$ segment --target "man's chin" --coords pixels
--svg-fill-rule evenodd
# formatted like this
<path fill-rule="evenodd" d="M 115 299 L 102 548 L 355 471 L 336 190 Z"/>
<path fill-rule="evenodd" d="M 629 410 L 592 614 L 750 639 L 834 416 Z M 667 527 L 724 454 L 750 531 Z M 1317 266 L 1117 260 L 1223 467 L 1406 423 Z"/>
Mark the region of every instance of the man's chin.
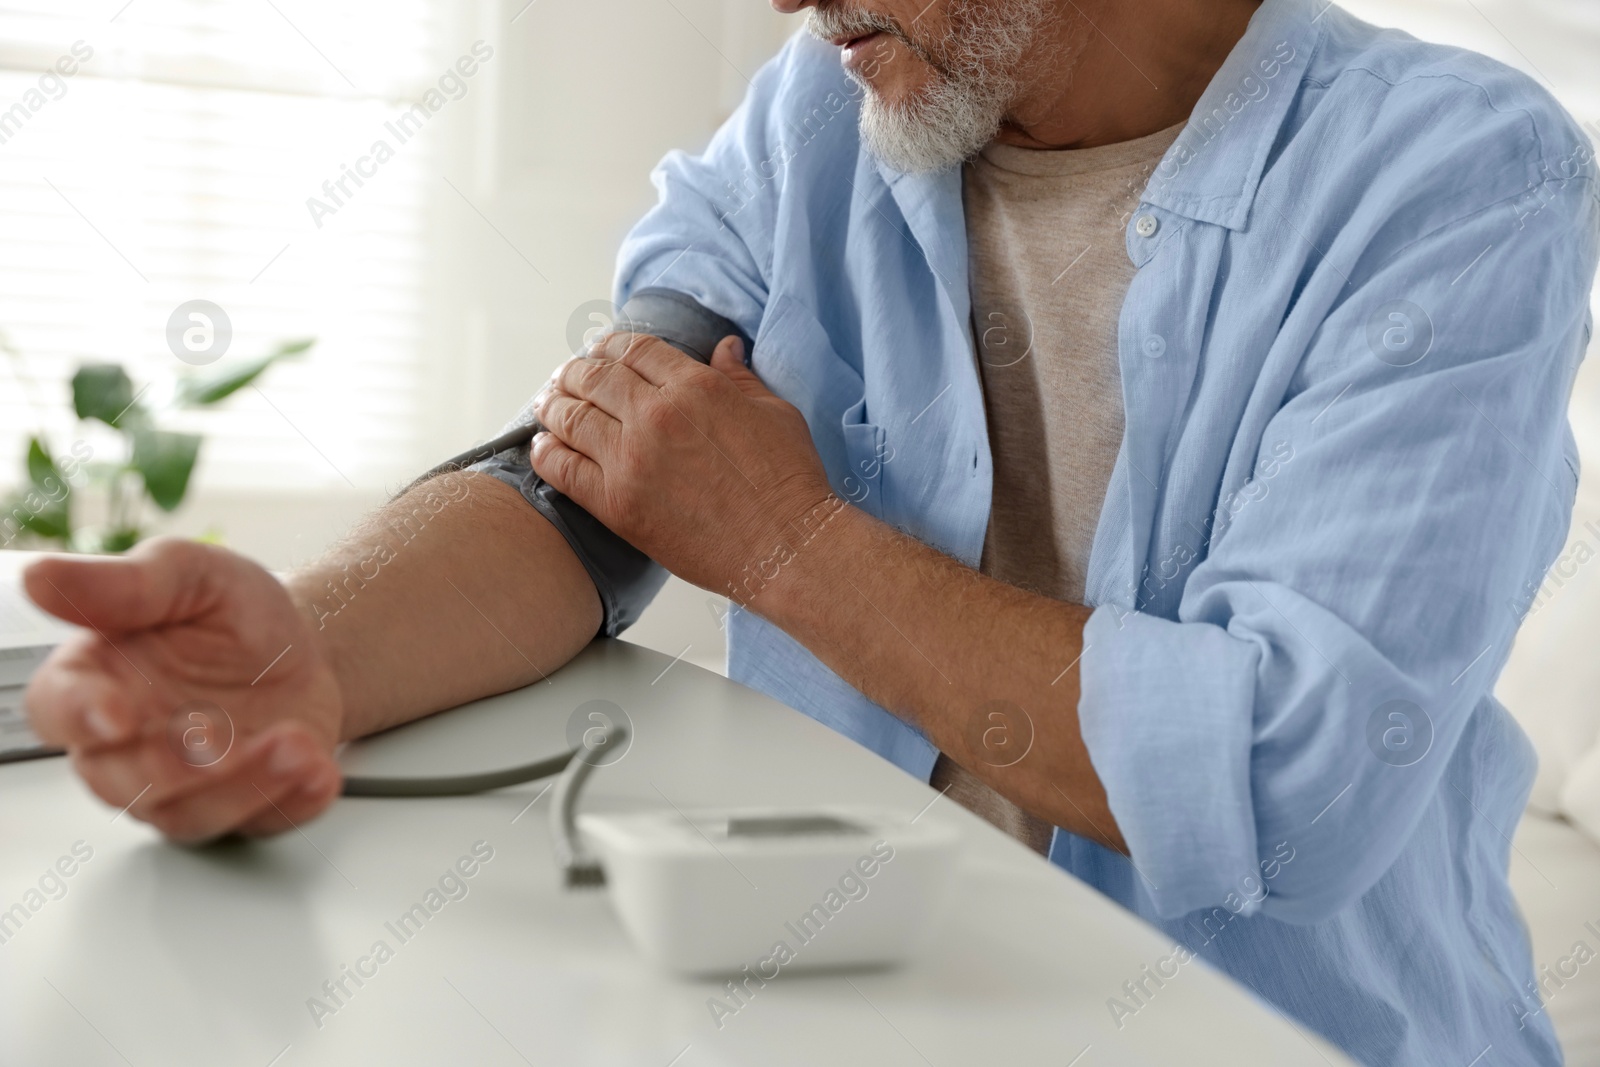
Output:
<path fill-rule="evenodd" d="M 991 117 L 971 101 L 963 101 L 951 94 L 929 98 L 919 96 L 907 102 L 891 102 L 866 82 L 859 123 L 861 141 L 868 152 L 887 167 L 901 173 L 933 173 L 957 167 L 977 154 L 995 135 L 999 127 L 999 117 Z"/>

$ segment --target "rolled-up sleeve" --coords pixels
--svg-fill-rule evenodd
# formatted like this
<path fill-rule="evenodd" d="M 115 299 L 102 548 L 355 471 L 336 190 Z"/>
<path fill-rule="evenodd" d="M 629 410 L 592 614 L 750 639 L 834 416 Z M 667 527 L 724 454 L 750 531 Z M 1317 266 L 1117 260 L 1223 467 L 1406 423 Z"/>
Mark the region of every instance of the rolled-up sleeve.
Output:
<path fill-rule="evenodd" d="M 816 77 L 815 42 L 800 33 L 757 73 L 743 102 L 700 154 L 671 151 L 651 174 L 659 201 L 628 234 L 619 253 L 615 290 L 619 305 L 640 288 L 663 287 L 681 292 L 755 336 L 767 302 L 779 200 L 798 149 L 785 123 L 792 109 L 790 98 Z"/>
<path fill-rule="evenodd" d="M 1572 379 L 1590 334 L 1589 298 L 1596 258 L 1596 193 L 1588 177 L 1547 183 L 1535 201 L 1502 202 L 1418 238 L 1358 276 L 1312 335 L 1280 407 L 1265 425 L 1258 458 L 1293 456 L 1256 472 L 1198 557 L 1172 618 L 1147 613 L 1134 604 L 1099 604 L 1086 627 L 1079 711 L 1084 738 L 1124 837 L 1159 913 L 1168 919 L 1231 901 L 1288 922 L 1319 922 L 1358 899 L 1391 867 L 1434 795 L 1468 721 L 1488 696 L 1520 622 L 1519 604 L 1562 545 L 1576 483 L 1575 452 L 1564 416 Z M 1414 361 L 1380 358 L 1368 337 L 1395 301 L 1406 302 L 1395 327 L 1429 331 L 1425 355 Z M 1275 867 L 1264 900 L 1249 891 L 1282 841 L 1294 849 L 1294 862 Z"/>

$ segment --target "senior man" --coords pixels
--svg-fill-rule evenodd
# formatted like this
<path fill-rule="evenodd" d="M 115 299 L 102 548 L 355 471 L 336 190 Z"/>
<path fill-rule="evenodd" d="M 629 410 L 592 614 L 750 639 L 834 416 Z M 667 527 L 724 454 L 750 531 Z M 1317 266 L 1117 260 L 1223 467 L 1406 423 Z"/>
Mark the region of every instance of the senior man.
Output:
<path fill-rule="evenodd" d="M 702 156 L 670 155 L 656 175 L 662 197 L 621 249 L 618 298 L 665 288 L 755 341 L 723 340 L 708 368 L 644 333 L 618 334 L 561 370 L 533 404 L 545 427 L 530 448 L 449 476 L 461 491 L 371 583 L 347 580 L 385 523 L 440 487 L 417 486 L 284 587 L 253 563 L 213 548 L 164 541 L 115 563 L 41 562 L 27 588 L 45 608 L 98 630 L 63 646 L 34 679 L 28 707 L 41 736 L 66 744 L 89 787 L 178 839 L 278 831 L 328 806 L 339 789 L 334 743 L 538 678 L 632 618 L 647 577 L 620 591 L 548 504 L 557 491 L 661 567 L 735 600 L 727 621 L 731 674 L 836 728 L 983 814 L 1368 1064 L 1558 1063 L 1507 875 L 1509 838 L 1532 778 L 1532 750 L 1491 693 L 1527 597 L 1564 540 L 1577 471 L 1563 410 L 1587 337 L 1597 242 L 1595 173 L 1586 139 L 1530 80 L 1480 57 L 1375 29 L 1317 0 L 774 0 L 810 16 Z M 175 758 L 160 736 L 173 707 L 196 697 L 226 706 L 244 736 L 234 760 L 198 770 Z M 1143 1006 L 1138 987 L 1107 1005 L 1119 1020 Z"/>

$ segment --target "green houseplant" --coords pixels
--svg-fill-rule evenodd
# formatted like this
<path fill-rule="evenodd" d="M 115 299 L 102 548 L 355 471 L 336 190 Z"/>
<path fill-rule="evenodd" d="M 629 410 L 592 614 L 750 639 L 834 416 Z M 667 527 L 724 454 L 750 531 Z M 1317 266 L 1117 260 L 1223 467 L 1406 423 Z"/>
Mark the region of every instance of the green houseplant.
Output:
<path fill-rule="evenodd" d="M 100 422 L 121 435 L 120 457 L 100 460 L 82 437 L 66 453 L 53 453 L 43 433 L 30 435 L 26 456 L 26 487 L 4 503 L 0 516 L 0 547 L 11 547 L 20 537 L 57 550 L 114 553 L 127 551 L 150 532 L 144 519 L 147 501 L 166 514 L 177 509 L 186 496 L 202 444 L 201 435 L 162 429 L 159 416 L 173 410 L 212 407 L 257 380 L 277 361 L 302 354 L 312 347 L 314 339 L 285 342 L 263 356 L 177 377 L 161 407 L 149 405 L 120 364 L 90 363 L 79 366 L 71 381 L 74 410 L 80 420 Z M 82 473 L 88 486 L 104 493 L 105 521 L 93 527 L 79 525 L 74 483 Z"/>

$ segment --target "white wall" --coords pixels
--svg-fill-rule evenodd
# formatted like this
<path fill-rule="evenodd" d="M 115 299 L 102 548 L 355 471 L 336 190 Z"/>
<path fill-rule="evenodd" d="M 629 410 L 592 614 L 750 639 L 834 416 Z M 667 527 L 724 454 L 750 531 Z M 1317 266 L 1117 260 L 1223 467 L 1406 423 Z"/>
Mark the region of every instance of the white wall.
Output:
<path fill-rule="evenodd" d="M 431 399 L 444 414 L 415 429 L 417 470 L 494 434 L 567 355 L 568 320 L 584 303 L 609 298 L 616 247 L 632 223 L 655 201 L 648 172 L 670 148 L 700 148 L 741 99 L 751 76 L 799 24 L 758 0 L 584 0 L 578 3 L 479 0 L 461 4 L 451 35 L 461 41 L 487 39 L 497 51 L 463 110 L 442 132 L 441 173 L 473 202 L 470 207 L 441 179 L 430 207 L 434 247 L 426 351 L 433 353 Z M 202 483 L 170 527 L 180 533 L 220 530 L 229 544 L 277 568 L 307 562 L 396 486 L 371 486 L 334 494 L 267 493 L 209 489 Z M 721 670 L 725 651 L 709 595 L 675 580 L 629 636 L 639 642 Z"/>

